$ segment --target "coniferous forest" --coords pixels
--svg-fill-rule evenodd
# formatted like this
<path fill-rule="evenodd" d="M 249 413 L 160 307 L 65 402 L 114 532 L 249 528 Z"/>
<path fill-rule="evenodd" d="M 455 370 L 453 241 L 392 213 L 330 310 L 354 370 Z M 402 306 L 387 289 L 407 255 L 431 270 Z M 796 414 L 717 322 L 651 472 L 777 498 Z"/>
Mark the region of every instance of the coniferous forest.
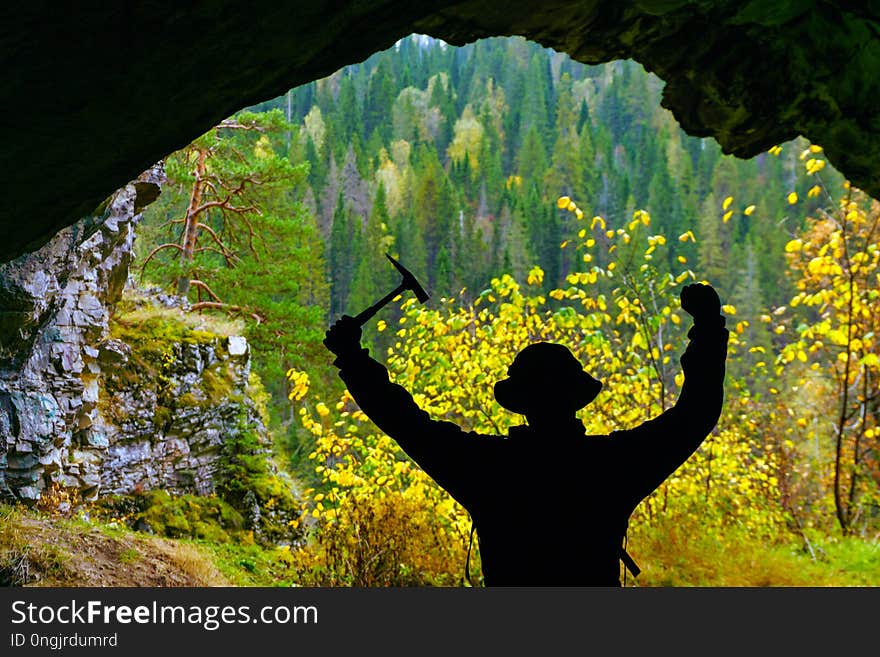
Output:
<path fill-rule="evenodd" d="M 880 521 L 880 411 L 875 383 L 880 375 L 878 206 L 824 162 L 821 146 L 798 138 L 745 161 L 723 154 L 715 141 L 687 135 L 661 103 L 663 82 L 630 60 L 589 67 L 521 38 L 494 38 L 459 47 L 415 35 L 370 58 L 230 117 L 190 145 L 166 157 L 164 189 L 139 226 L 134 281 L 188 298 L 192 312 L 234 317 L 244 322 L 278 450 L 300 484 L 302 543 L 277 551 L 290 582 L 337 585 L 460 584 L 469 542 L 470 518 L 362 414 L 340 381 L 322 342 L 326 328 L 342 314 L 355 315 L 394 288 L 401 278 L 384 256 L 388 252 L 414 273 L 431 297 L 423 306 L 405 294 L 364 327 L 364 344 L 431 415 L 483 433 L 501 434 L 522 419 L 498 407 L 491 390 L 519 349 L 537 339 L 563 342 L 605 386 L 603 395 L 581 413 L 588 432 L 603 433 L 642 422 L 674 404 L 681 381 L 679 361 L 691 320 L 680 308 L 678 293 L 686 282 L 709 281 L 719 293 L 731 335 L 724 410 L 716 429 L 694 456 L 637 509 L 629 527 L 629 546 L 643 566 L 642 585 L 876 583 Z M 541 518 L 523 518 L 523 532 L 542 532 Z M 558 477 L 577 477 L 577 465 L 558 463 Z"/>

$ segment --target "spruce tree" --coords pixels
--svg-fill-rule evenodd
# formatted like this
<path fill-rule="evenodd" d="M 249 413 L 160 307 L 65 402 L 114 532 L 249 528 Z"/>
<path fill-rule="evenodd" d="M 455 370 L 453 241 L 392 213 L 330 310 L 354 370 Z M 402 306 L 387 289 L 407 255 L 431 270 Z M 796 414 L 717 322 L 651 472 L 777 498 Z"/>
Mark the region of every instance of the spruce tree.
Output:
<path fill-rule="evenodd" d="M 529 131 L 534 127 L 542 143 L 549 143 L 550 126 L 546 94 L 549 83 L 549 78 L 546 63 L 546 56 L 541 53 L 537 52 L 532 56 L 526 76 L 519 124 L 519 143 L 523 144 Z"/>
<path fill-rule="evenodd" d="M 369 80 L 365 103 L 363 124 L 366 134 L 370 134 L 374 131 L 378 132 L 383 144 L 387 145 L 391 139 L 391 126 L 385 118 L 396 97 L 395 87 L 388 60 L 388 55 L 383 54 Z"/>
<path fill-rule="evenodd" d="M 350 252 L 353 228 L 349 211 L 347 210 L 343 194 L 340 190 L 335 207 L 331 226 L 328 265 L 328 275 L 330 283 L 330 314 L 335 318 L 345 313 L 347 306 L 353 274 L 352 256 Z"/>
<path fill-rule="evenodd" d="M 522 179 L 524 184 L 529 185 L 533 183 L 542 183 L 546 167 L 547 158 L 544 145 L 537 127 L 533 126 L 527 132 L 517 160 L 517 173 Z"/>
<path fill-rule="evenodd" d="M 576 117 L 571 92 L 571 77 L 566 73 L 561 76 L 559 85 L 555 131 L 557 135 L 552 151 L 550 168 L 544 176 L 544 188 L 549 196 L 556 197 L 564 195 L 584 199 L 584 191 L 582 187 L 584 176 L 583 161 L 576 126 Z"/>

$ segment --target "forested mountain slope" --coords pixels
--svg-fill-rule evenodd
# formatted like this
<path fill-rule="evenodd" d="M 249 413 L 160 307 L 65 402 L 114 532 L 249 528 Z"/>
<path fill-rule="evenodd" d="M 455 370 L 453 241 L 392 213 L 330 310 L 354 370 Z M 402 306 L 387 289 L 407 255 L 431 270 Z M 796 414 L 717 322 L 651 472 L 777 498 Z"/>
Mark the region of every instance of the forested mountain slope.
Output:
<path fill-rule="evenodd" d="M 600 215 L 612 230 L 627 225 L 637 208 L 650 212 L 655 232 L 674 237 L 692 229 L 700 239 L 669 242 L 658 265 L 669 272 L 683 257 L 700 278 L 712 281 L 724 299 L 739 301 L 740 317 L 753 321 L 766 307 L 784 306 L 793 289 L 785 273 L 784 245 L 796 234 L 815 201 L 806 194 L 812 182 L 799 175 L 798 147 L 745 160 L 723 155 L 714 140 L 688 137 L 659 104 L 662 83 L 631 61 L 588 66 L 520 38 L 486 39 L 458 49 L 426 37 L 411 37 L 363 62 L 250 109 L 281 112 L 292 126 L 271 135 L 277 157 L 298 164 L 298 171 L 276 185 L 271 220 L 256 231 L 274 237 L 262 240 L 268 259 L 256 267 L 246 258 L 232 276 L 224 274 L 224 262 L 208 247 L 194 259 L 215 278 L 215 292 L 234 305 L 255 293 L 296 300 L 307 311 L 295 311 L 290 303 L 263 318 L 262 334 L 283 316 L 285 327 L 275 327 L 268 385 L 282 398 L 279 382 L 289 366 L 306 367 L 322 357 L 322 330 L 332 318 L 360 311 L 395 285 L 397 275 L 382 255 L 390 249 L 425 284 L 435 304 L 443 296 L 474 300 L 493 278 L 507 272 L 522 283 L 531 266 L 541 266 L 545 292 L 563 283 L 579 256 L 559 246 L 576 238 L 582 226 L 554 203 L 559 196 L 571 196 L 587 216 Z M 149 217 L 140 246 L 144 256 L 171 235 L 154 227 L 183 214 L 190 197 L 188 163 L 179 164 L 177 195 L 170 187 Z M 154 258 L 144 276 L 167 281 L 177 278 L 177 252 L 170 250 Z M 795 214 L 785 199 L 794 190 L 803 201 Z M 836 173 L 830 172 L 829 185 L 840 182 Z"/>

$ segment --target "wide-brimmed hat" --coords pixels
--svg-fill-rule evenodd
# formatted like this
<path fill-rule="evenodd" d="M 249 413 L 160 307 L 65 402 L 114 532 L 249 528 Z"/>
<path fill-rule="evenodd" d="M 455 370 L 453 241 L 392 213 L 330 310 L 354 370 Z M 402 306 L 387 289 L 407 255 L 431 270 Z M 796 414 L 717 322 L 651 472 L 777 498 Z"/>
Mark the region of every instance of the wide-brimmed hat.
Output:
<path fill-rule="evenodd" d="M 541 407 L 576 411 L 590 403 L 600 392 L 603 384 L 584 370 L 581 364 L 568 348 L 557 343 L 538 342 L 525 347 L 515 358 L 508 370 L 508 378 L 498 381 L 494 387 L 495 397 L 501 406 L 515 413 L 524 414 Z"/>

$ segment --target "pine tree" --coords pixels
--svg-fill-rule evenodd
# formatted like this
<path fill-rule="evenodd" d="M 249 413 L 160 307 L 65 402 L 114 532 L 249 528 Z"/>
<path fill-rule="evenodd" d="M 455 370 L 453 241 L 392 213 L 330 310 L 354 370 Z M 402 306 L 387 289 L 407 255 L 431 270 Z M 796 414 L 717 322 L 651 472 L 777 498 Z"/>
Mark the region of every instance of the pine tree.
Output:
<path fill-rule="evenodd" d="M 361 108 L 357 97 L 353 75 L 344 75 L 340 86 L 339 95 L 336 102 L 333 118 L 337 140 L 343 144 L 350 143 L 355 134 L 362 135 L 364 131 Z"/>
<path fill-rule="evenodd" d="M 726 278 L 727 268 L 727 260 L 724 254 L 721 232 L 722 221 L 721 217 L 720 206 L 713 192 L 702 203 L 697 226 L 698 269 L 701 276 L 717 286 Z"/>
<path fill-rule="evenodd" d="M 578 136 L 578 154 L 580 159 L 581 179 L 576 193 L 579 198 L 585 199 L 584 205 L 591 209 L 595 207 L 595 198 L 597 191 L 599 177 L 596 166 L 596 160 L 590 123 L 586 121 L 580 129 Z"/>
<path fill-rule="evenodd" d="M 533 260 L 544 270 L 544 279 L 545 289 L 549 290 L 561 283 L 561 253 L 560 244 L 562 240 L 560 229 L 559 214 L 554 203 L 543 203 L 537 184 L 533 184 L 528 188 L 523 205 L 523 215 Z"/>
<path fill-rule="evenodd" d="M 564 195 L 585 198 L 582 186 L 584 178 L 583 159 L 579 150 L 580 142 L 576 128 L 576 119 L 571 92 L 571 78 L 566 72 L 561 78 L 558 87 L 557 114 L 555 128 L 557 136 L 552 152 L 550 168 L 544 176 L 544 186 L 550 196 L 555 197 Z"/>
<path fill-rule="evenodd" d="M 750 350 L 730 362 L 731 374 L 734 378 L 743 378 L 752 382 L 756 363 L 760 361 L 767 362 L 768 354 L 772 353 L 772 337 L 767 325 L 759 319 L 766 311 L 765 295 L 761 289 L 757 254 L 751 243 L 745 245 L 744 255 L 737 270 L 737 277 L 729 302 L 737 308 L 736 317 L 737 322 L 747 321 L 743 336 L 746 343 L 751 347 L 762 347 L 764 352 Z"/>
<path fill-rule="evenodd" d="M 309 164 L 309 182 L 313 189 L 322 189 L 326 183 L 327 173 L 327 168 L 323 160 L 320 156 L 314 142 L 310 136 L 306 135 L 306 143 L 304 153 L 304 158 Z"/>
<path fill-rule="evenodd" d="M 330 283 L 330 315 L 336 317 L 345 314 L 352 281 L 354 274 L 350 249 L 352 245 L 352 236 L 354 228 L 351 219 L 350 213 L 346 207 L 344 196 L 340 190 L 335 209 L 331 226 L 328 265 L 328 276 Z"/>
<path fill-rule="evenodd" d="M 388 60 L 388 56 L 383 54 L 380 59 L 369 80 L 364 112 L 364 129 L 367 134 L 377 131 L 383 144 L 387 145 L 391 139 L 391 127 L 386 119 L 388 108 L 392 107 L 396 96 L 395 87 Z"/>
<path fill-rule="evenodd" d="M 523 144 L 528 133 L 534 127 L 542 143 L 549 143 L 550 125 L 546 93 L 550 84 L 547 72 L 546 57 L 542 53 L 536 52 L 531 58 L 525 80 L 524 93 L 522 99 L 519 126 L 519 143 Z"/>
<path fill-rule="evenodd" d="M 543 176 L 546 169 L 546 151 L 537 128 L 532 126 L 526 134 L 517 162 L 517 173 L 522 179 L 525 184 L 529 185 L 534 182 L 543 182 Z"/>
<path fill-rule="evenodd" d="M 288 186 L 295 184 L 305 175 L 306 167 L 294 167 L 288 159 L 279 155 L 291 127 L 284 119 L 280 109 L 262 114 L 244 112 L 224 121 L 192 143 L 166 159 L 167 178 L 187 191 L 188 201 L 180 216 L 170 219 L 164 226 L 177 233 L 173 239 L 158 245 L 146 256 L 141 269 L 155 265 L 154 258 L 170 249 L 177 255 L 178 265 L 175 272 L 177 296 L 188 298 L 195 295 L 196 308 L 227 306 L 211 288 L 210 274 L 220 266 L 235 269 L 244 249 L 256 256 L 255 238 L 259 237 L 254 225 L 261 214 L 260 206 L 269 203 Z"/>
<path fill-rule="evenodd" d="M 585 125 L 589 131 L 592 127 L 592 121 L 590 115 L 589 106 L 584 98 L 579 106 L 577 128 L 579 133 L 584 129 Z"/>
<path fill-rule="evenodd" d="M 372 208 L 365 225 L 360 243 L 357 264 L 351 285 L 351 292 L 348 304 L 356 313 L 368 307 L 397 285 L 396 274 L 390 266 L 385 255 L 392 249 L 393 237 L 389 229 L 389 218 L 385 201 L 386 196 L 384 186 L 380 184 L 377 189 Z M 364 341 L 368 344 L 372 344 L 377 350 L 386 346 L 380 338 L 380 333 L 372 322 L 363 328 Z"/>
<path fill-rule="evenodd" d="M 505 188 L 502 159 L 503 153 L 503 143 L 490 117 L 484 114 L 482 124 L 486 126 L 480 148 L 479 160 L 482 164 L 481 172 L 488 194 L 488 201 L 491 213 L 495 213 L 500 209 L 501 196 Z"/>
<path fill-rule="evenodd" d="M 436 290 L 443 295 L 448 296 L 454 293 L 455 282 L 455 278 L 452 260 L 445 245 L 441 247 L 435 262 L 433 281 L 432 288 Z"/>
<path fill-rule="evenodd" d="M 166 158 L 167 183 L 162 195 L 165 208 L 176 208 L 165 227 L 183 226 L 185 240 L 192 239 L 191 257 L 184 263 L 162 258 L 173 249 L 153 246 L 140 266 L 174 275 L 176 292 L 189 299 L 191 313 L 222 313 L 243 319 L 246 336 L 251 344 L 254 363 L 273 399 L 273 408 L 287 406 L 286 370 L 290 367 L 304 368 L 315 374 L 316 384 L 323 377 L 314 365 L 323 355 L 322 340 L 329 300 L 323 244 L 317 220 L 303 201 L 308 194 L 307 164 L 293 165 L 288 159 L 287 135 L 296 140 L 296 131 L 285 121 L 280 110 L 259 114 L 244 112 L 226 120 L 192 144 Z M 157 219 L 147 210 L 143 224 L 152 225 Z M 185 244 L 172 250 L 183 254 Z"/>
<path fill-rule="evenodd" d="M 439 110 L 441 119 L 434 142 L 437 153 L 445 153 L 451 141 L 453 128 L 456 116 L 454 97 L 455 93 L 448 75 L 442 72 L 434 77 L 429 100 L 429 107 L 435 107 Z"/>

